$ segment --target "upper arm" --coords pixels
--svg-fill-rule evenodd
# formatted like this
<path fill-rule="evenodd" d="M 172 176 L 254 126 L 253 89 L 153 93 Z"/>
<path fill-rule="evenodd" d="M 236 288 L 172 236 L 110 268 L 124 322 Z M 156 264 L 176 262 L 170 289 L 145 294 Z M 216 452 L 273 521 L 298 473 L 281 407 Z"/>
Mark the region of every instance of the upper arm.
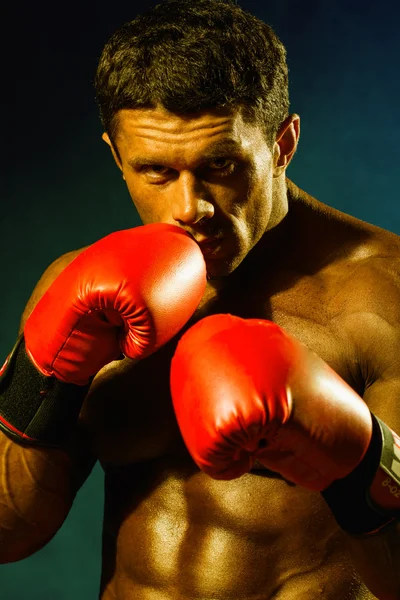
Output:
<path fill-rule="evenodd" d="M 341 293 L 339 304 L 342 311 L 337 320 L 352 350 L 353 368 L 362 382 L 364 390 L 363 397 L 371 411 L 396 432 L 400 432 L 400 259 L 388 260 L 384 259 L 374 260 L 369 264 L 367 263 L 353 275 L 352 279 Z"/>
<path fill-rule="evenodd" d="M 369 324 L 371 334 L 367 344 L 361 350 L 361 358 L 369 373 L 369 378 L 366 382 L 363 398 L 372 412 L 396 432 L 400 433 L 400 325 L 391 325 L 382 319 L 376 319 L 375 323 Z"/>
<path fill-rule="evenodd" d="M 352 350 L 350 354 L 354 369 L 358 371 L 364 388 L 363 397 L 371 412 L 389 426 L 395 433 L 400 434 L 400 259 L 394 258 L 389 261 L 384 260 L 374 261 L 372 266 L 367 264 L 355 276 L 341 295 L 343 313 L 339 314 L 338 321 L 343 328 L 343 334 L 351 345 Z M 353 537 L 348 535 L 347 541 L 351 554 L 352 562 L 369 588 L 377 597 L 388 598 L 399 598 L 399 570 L 395 567 L 399 562 L 400 521 L 397 521 L 377 535 Z"/>

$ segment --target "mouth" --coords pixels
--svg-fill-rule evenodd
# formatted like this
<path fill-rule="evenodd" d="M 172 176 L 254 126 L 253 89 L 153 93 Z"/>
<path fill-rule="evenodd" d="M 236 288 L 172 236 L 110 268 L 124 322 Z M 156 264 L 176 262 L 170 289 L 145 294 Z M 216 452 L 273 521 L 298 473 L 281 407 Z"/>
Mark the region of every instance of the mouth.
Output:
<path fill-rule="evenodd" d="M 202 240 L 197 242 L 201 250 L 205 256 L 208 256 L 214 254 L 220 247 L 222 243 L 222 238 L 220 237 L 214 237 L 210 238 L 206 238 Z"/>
<path fill-rule="evenodd" d="M 216 235 L 201 235 L 191 234 L 195 241 L 200 245 L 202 245 L 210 242 L 220 238 L 222 236 Z"/>

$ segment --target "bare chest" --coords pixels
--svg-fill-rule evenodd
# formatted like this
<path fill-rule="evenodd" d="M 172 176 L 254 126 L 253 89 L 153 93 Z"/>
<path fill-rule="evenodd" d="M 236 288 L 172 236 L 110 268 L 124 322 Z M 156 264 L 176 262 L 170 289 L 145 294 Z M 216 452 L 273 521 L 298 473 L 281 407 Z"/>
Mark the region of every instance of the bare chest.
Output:
<path fill-rule="evenodd" d="M 126 360 L 109 366 L 96 378 L 86 403 L 85 412 L 94 450 L 106 470 L 105 533 L 104 537 L 105 559 L 103 564 L 105 588 L 117 596 L 112 587 L 129 581 L 129 590 L 122 589 L 121 597 L 134 597 L 158 589 L 162 598 L 276 598 L 288 599 L 318 597 L 329 599 L 342 597 L 361 598 L 362 585 L 351 569 L 341 536 L 327 507 L 319 495 L 290 485 L 271 472 L 258 468 L 239 479 L 227 482 L 215 481 L 200 472 L 191 460 L 181 438 L 174 414 L 169 388 L 170 364 L 179 336 L 152 356 L 136 364 Z M 242 291 L 237 289 L 221 295 L 207 294 L 193 320 L 197 320 L 209 314 L 230 313 L 246 318 L 272 319 L 312 348 L 348 381 L 347 351 L 340 338 L 331 326 L 327 306 L 330 289 L 316 280 L 303 280 L 274 293 L 260 282 L 244 282 Z M 115 555 L 110 564 L 117 564 L 115 575 L 111 573 L 106 556 Z"/>
<path fill-rule="evenodd" d="M 84 406 L 83 417 L 93 450 L 103 465 L 126 465 L 185 452 L 172 407 L 169 385 L 170 364 L 180 335 L 152 356 L 135 364 L 127 359 L 112 363 L 102 370 L 95 379 Z M 244 280 L 241 289 L 237 287 L 218 294 L 207 291 L 192 322 L 209 314 L 228 313 L 247 318 L 269 319 L 283 327 L 313 350 L 350 384 L 354 386 L 348 367 L 348 351 L 339 335 L 331 326 L 327 307 L 332 288 L 319 278 L 301 278 L 286 285 L 278 284 L 278 291 L 274 291 L 269 282 Z"/>

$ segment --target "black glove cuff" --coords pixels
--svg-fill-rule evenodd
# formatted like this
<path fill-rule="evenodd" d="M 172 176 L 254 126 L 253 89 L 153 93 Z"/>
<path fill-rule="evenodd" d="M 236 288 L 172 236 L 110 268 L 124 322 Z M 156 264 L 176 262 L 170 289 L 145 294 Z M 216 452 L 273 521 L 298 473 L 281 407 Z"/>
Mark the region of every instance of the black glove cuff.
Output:
<path fill-rule="evenodd" d="M 355 536 L 377 533 L 393 521 L 393 515 L 379 509 L 371 502 L 368 492 L 380 463 L 383 442 L 382 433 L 376 418 L 372 414 L 373 426 L 373 434 L 368 450 L 360 463 L 353 472 L 343 479 L 337 480 L 321 493 L 324 499 L 333 513 L 338 524 L 345 532 Z"/>
<path fill-rule="evenodd" d="M 82 404 L 90 385 L 79 386 L 62 382 L 53 377 L 47 377 L 40 373 L 33 364 L 26 353 L 23 335 L 20 335 L 0 375 L 0 429 L 15 441 L 24 444 L 64 447 L 76 426 Z"/>

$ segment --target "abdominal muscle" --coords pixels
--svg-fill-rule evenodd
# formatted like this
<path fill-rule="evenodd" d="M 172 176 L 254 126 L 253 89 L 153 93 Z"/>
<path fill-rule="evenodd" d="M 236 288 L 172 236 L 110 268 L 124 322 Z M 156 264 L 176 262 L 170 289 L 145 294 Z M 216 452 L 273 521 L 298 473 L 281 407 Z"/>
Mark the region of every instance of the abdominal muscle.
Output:
<path fill-rule="evenodd" d="M 102 600 L 310 600 L 317 598 L 328 600 L 350 600 L 373 599 L 355 573 L 346 550 L 344 535 L 338 529 L 328 509 L 319 495 L 289 484 L 272 476 L 270 472 L 255 471 L 233 481 L 216 481 L 199 472 L 189 459 L 180 457 L 151 461 L 145 464 L 107 469 L 103 550 Z"/>

